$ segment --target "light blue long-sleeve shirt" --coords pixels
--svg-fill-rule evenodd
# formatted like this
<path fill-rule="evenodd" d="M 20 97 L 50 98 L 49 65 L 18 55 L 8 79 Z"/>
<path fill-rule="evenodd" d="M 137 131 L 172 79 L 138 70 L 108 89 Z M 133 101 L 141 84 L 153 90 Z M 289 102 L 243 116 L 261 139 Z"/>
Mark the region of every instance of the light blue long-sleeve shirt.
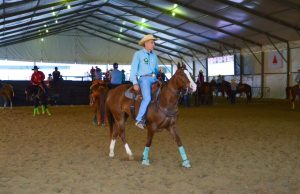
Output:
<path fill-rule="evenodd" d="M 131 65 L 130 81 L 134 84 L 137 84 L 137 76 L 141 76 L 151 74 L 157 74 L 158 70 L 158 59 L 155 53 L 152 52 L 154 51 L 149 52 L 144 48 L 140 50 L 136 52 L 135 52 Z"/>

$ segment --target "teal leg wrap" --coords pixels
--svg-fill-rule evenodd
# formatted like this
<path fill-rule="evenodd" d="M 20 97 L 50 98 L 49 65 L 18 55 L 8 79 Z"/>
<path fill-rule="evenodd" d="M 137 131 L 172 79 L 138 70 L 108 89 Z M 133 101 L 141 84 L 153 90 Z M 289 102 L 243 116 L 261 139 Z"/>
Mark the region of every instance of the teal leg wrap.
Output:
<path fill-rule="evenodd" d="M 184 147 L 182 146 L 180 146 L 179 149 L 179 151 L 183 161 L 187 160 L 187 158 Z"/>
<path fill-rule="evenodd" d="M 191 166 L 189 161 L 186 155 L 185 150 L 183 146 L 180 146 L 179 148 L 179 152 L 183 161 L 182 164 L 183 167 L 190 168 Z"/>
<path fill-rule="evenodd" d="M 143 159 L 142 164 L 144 165 L 148 165 L 146 166 L 150 165 L 150 163 L 148 157 L 149 151 L 149 147 L 145 147 L 144 150 L 143 155 Z"/>

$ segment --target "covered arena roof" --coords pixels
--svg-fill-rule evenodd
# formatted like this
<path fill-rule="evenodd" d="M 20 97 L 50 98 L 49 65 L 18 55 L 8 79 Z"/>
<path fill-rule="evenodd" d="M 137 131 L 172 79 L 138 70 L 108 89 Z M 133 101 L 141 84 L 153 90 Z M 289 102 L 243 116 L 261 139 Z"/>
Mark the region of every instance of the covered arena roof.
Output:
<path fill-rule="evenodd" d="M 132 49 L 139 49 L 137 42 L 146 34 L 151 33 L 160 38 L 156 50 L 161 57 L 168 58 L 172 57 L 179 58 L 185 56 L 192 57 L 198 55 L 212 56 L 216 53 L 220 54 L 237 52 L 242 48 L 257 46 L 261 47 L 262 45 L 281 42 L 285 43 L 289 41 L 300 39 L 300 0 L 294 0 L 178 0 L 70 0 L 2 0 L 0 6 L 0 47 L 14 44 L 55 34 L 74 29 Z"/>

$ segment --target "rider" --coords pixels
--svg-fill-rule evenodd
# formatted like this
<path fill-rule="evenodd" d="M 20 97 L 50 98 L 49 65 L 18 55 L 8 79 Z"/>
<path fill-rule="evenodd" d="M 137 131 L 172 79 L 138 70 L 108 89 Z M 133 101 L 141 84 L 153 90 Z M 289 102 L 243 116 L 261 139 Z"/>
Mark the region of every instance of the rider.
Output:
<path fill-rule="evenodd" d="M 120 85 L 121 83 L 122 85 L 122 73 L 119 69 L 118 71 L 118 63 L 114 63 L 113 66 L 114 69 L 111 71 L 110 76 L 110 84 L 107 86 L 111 89 L 112 89 Z"/>
<path fill-rule="evenodd" d="M 39 68 L 36 66 L 33 67 L 35 68 L 31 69 L 34 71 L 31 77 L 31 84 L 37 87 L 35 87 L 35 92 L 37 92 L 38 87 L 40 87 L 44 90 L 46 95 L 48 94 L 47 86 L 46 86 L 44 82 L 45 76 L 43 72 L 38 70 Z"/>
<path fill-rule="evenodd" d="M 54 70 L 52 74 L 53 78 L 53 82 L 55 82 L 55 83 L 59 81 L 60 79 L 60 71 L 58 71 L 58 67 L 53 68 L 55 69 L 55 72 Z"/>
<path fill-rule="evenodd" d="M 157 75 L 157 79 L 161 81 L 162 83 L 166 83 L 164 82 L 168 81 L 168 79 L 165 74 L 164 72 L 164 68 L 163 67 L 159 67 L 159 71 Z"/>
<path fill-rule="evenodd" d="M 200 70 L 198 76 L 197 81 L 197 85 L 201 86 L 204 82 L 204 79 L 203 70 Z"/>
<path fill-rule="evenodd" d="M 144 47 L 144 48 L 136 52 L 134 55 L 131 66 L 130 80 L 133 84 L 134 91 L 141 91 L 143 98 L 136 119 L 136 126 L 142 129 L 146 128 L 145 127 L 145 123 L 144 116 L 147 110 L 147 108 L 151 100 L 151 85 L 157 81 L 156 75 L 158 71 L 158 59 L 156 55 L 153 51 L 155 44 L 154 40 L 158 40 L 152 34 L 148 34 L 141 39 L 138 44 Z M 139 79 L 136 78 L 139 77 Z"/>
<path fill-rule="evenodd" d="M 121 70 L 122 74 L 122 83 L 125 83 L 126 79 L 125 70 L 123 69 Z"/>
<path fill-rule="evenodd" d="M 98 80 L 102 80 L 102 71 L 97 65 L 95 68 L 95 79 Z"/>
<path fill-rule="evenodd" d="M 216 81 L 217 87 L 217 91 L 221 91 L 221 86 L 223 81 L 223 77 L 219 74 Z"/>

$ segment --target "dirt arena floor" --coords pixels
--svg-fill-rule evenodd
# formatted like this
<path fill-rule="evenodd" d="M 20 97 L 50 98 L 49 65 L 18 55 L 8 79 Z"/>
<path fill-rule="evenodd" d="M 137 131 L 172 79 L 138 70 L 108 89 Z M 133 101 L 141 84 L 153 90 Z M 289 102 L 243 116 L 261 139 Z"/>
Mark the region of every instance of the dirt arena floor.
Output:
<path fill-rule="evenodd" d="M 52 117 L 44 116 L 32 117 L 32 107 L 17 107 L 12 110 L 7 110 L 0 109 L 0 194 L 45 194 L 52 193 L 75 194 L 89 194 L 108 193 L 124 194 L 128 193 L 139 194 L 146 193 L 181 194 L 185 193 L 206 194 L 300 194 L 300 104 L 298 103 L 298 110 L 290 111 L 286 101 L 256 101 L 251 104 L 237 104 L 217 103 L 212 106 L 181 108 L 179 121 L 180 133 L 182 140 L 192 165 L 192 169 L 184 169 L 180 166 L 181 162 L 177 147 L 170 134 L 166 131 L 156 134 L 150 152 L 151 166 L 147 167 L 141 165 L 140 160 L 146 138 L 146 132 L 135 128 L 130 120 L 127 125 L 127 138 L 136 160 L 128 161 L 121 140 L 117 141 L 114 160 L 108 157 L 109 147 L 109 130 L 92 124 L 92 109 L 88 106 L 73 106 L 51 107 Z"/>

